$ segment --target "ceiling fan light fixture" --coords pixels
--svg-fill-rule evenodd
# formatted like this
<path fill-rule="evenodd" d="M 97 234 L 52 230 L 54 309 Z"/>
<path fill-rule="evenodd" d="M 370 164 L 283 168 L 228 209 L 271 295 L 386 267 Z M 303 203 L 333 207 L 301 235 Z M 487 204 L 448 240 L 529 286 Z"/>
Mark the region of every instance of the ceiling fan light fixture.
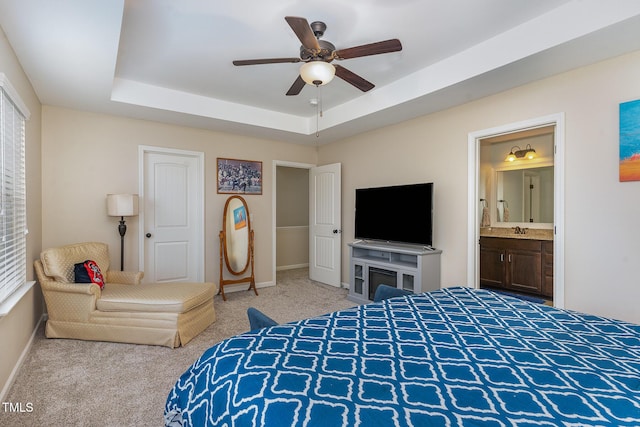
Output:
<path fill-rule="evenodd" d="M 335 77 L 335 67 L 331 64 L 318 59 L 317 61 L 311 61 L 303 64 L 300 68 L 300 75 L 307 84 L 318 86 L 324 85 L 330 82 Z"/>

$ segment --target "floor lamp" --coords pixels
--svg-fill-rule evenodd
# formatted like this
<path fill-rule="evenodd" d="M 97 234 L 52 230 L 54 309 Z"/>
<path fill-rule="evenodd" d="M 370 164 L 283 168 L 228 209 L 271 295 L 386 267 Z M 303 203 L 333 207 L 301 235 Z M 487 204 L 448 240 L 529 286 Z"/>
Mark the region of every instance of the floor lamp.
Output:
<path fill-rule="evenodd" d="M 125 217 L 138 215 L 138 195 L 134 194 L 107 194 L 107 211 L 109 216 L 121 217 L 120 218 L 118 229 L 121 238 L 120 263 L 120 270 L 123 271 L 124 257 L 124 237 L 127 229 L 124 218 Z"/>

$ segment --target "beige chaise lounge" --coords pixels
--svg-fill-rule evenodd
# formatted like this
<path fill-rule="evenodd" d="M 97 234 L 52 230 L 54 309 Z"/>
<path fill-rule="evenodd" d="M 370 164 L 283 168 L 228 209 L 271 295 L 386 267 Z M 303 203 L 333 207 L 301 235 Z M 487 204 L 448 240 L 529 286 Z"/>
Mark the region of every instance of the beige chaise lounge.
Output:
<path fill-rule="evenodd" d="M 42 252 L 40 259 L 35 261 L 35 270 L 44 295 L 48 316 L 45 333 L 48 338 L 67 338 L 167 346 L 173 348 L 187 343 L 215 321 L 213 298 L 217 290 L 214 283 L 168 283 L 140 284 L 143 272 L 125 272 L 109 270 L 109 258 L 108 247 L 105 243 L 89 242 L 48 249 Z M 104 290 L 94 283 L 74 283 L 74 265 L 87 260 L 95 260 L 104 276 Z"/>

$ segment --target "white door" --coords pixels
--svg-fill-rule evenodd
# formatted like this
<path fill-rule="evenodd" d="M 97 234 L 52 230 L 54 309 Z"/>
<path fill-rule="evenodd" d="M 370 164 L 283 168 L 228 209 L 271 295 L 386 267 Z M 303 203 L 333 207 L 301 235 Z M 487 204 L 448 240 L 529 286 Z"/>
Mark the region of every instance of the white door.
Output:
<path fill-rule="evenodd" d="M 309 190 L 310 205 L 309 236 L 309 273 L 310 279 L 338 287 L 340 286 L 341 266 L 341 165 L 337 163 L 310 169 Z"/>
<path fill-rule="evenodd" d="M 142 147 L 143 168 L 141 188 L 144 209 L 141 242 L 141 264 L 145 270 L 144 282 L 171 282 L 175 281 L 200 282 L 204 281 L 204 213 L 204 154 L 177 150 L 167 150 L 150 147 Z"/>

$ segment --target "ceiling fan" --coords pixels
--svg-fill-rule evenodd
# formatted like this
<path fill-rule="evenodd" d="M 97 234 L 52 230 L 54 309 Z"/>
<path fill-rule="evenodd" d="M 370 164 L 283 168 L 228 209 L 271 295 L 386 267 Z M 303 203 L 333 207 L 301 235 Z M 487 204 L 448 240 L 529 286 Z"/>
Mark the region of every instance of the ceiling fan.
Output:
<path fill-rule="evenodd" d="M 332 80 L 335 75 L 364 92 L 371 90 L 375 85 L 349 70 L 339 65 L 330 64 L 334 60 L 341 60 L 393 52 L 402 50 L 402 45 L 398 39 L 392 39 L 349 48 L 336 50 L 333 44 L 324 40 L 320 40 L 326 29 L 326 24 L 317 20 L 309 24 L 305 18 L 288 16 L 284 18 L 301 42 L 300 57 L 239 60 L 234 60 L 233 64 L 237 66 L 280 63 L 293 63 L 304 62 L 300 70 L 300 74 L 288 91 L 286 95 L 298 95 L 306 84 L 318 86 L 323 85 Z"/>

